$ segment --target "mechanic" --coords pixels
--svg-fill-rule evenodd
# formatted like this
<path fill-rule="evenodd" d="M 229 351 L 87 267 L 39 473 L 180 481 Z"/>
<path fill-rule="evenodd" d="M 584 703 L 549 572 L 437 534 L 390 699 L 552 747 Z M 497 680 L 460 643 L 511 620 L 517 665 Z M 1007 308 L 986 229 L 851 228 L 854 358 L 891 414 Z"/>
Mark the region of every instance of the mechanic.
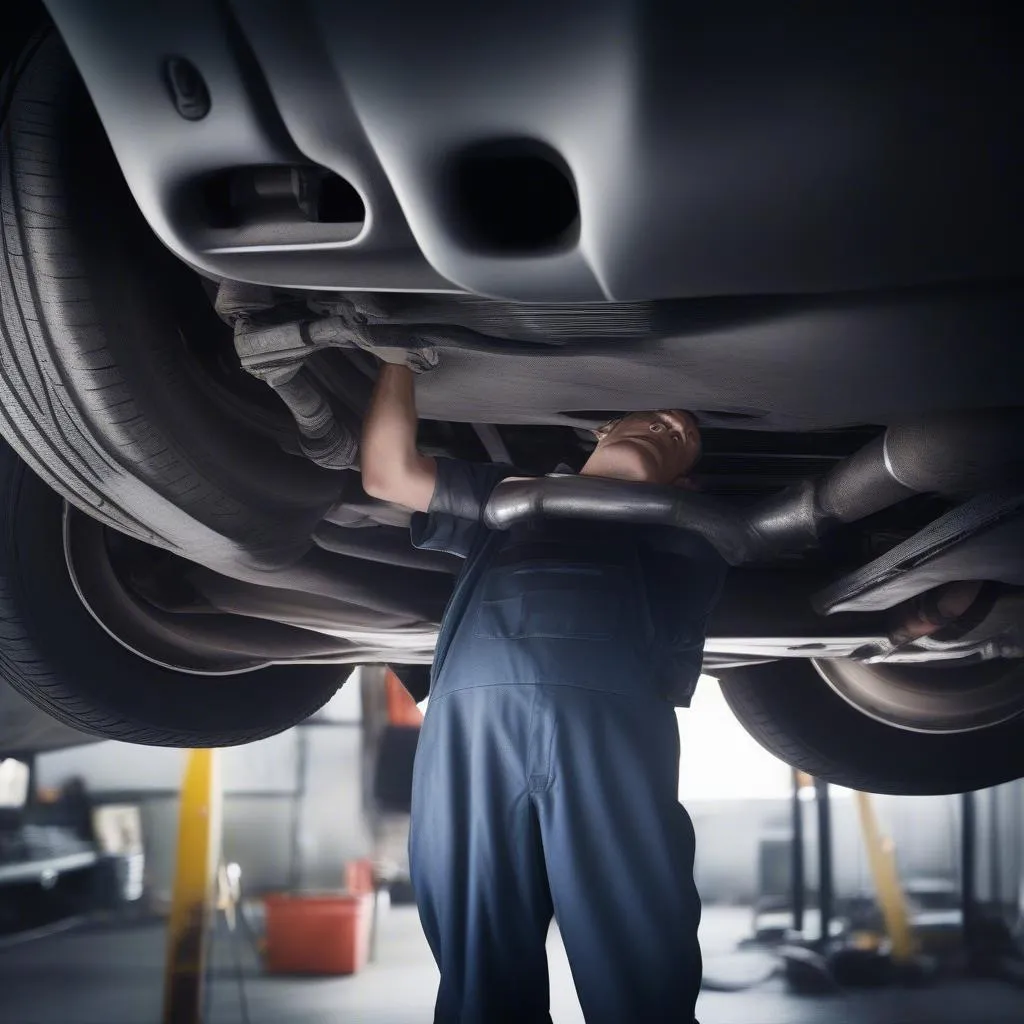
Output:
<path fill-rule="evenodd" d="M 688 705 L 701 668 L 706 618 L 721 588 L 726 564 L 702 537 L 669 528 L 571 521 L 533 523 L 499 533 L 483 526 L 482 511 L 493 488 L 513 468 L 426 456 L 417 451 L 414 370 L 430 369 L 437 359 L 387 349 L 362 436 L 362 475 L 368 494 L 413 509 L 412 541 L 421 548 L 451 552 L 467 559 L 441 625 L 414 772 L 410 864 L 421 921 L 441 974 L 435 1021 L 488 1024 L 550 1021 L 545 940 L 552 916 L 557 920 L 587 1022 L 692 1022 L 702 972 L 697 930 L 701 907 L 693 880 L 694 832 L 678 797 L 679 737 L 674 707 Z M 603 428 L 582 475 L 683 486 L 701 450 L 694 416 L 677 410 L 629 414 Z"/>

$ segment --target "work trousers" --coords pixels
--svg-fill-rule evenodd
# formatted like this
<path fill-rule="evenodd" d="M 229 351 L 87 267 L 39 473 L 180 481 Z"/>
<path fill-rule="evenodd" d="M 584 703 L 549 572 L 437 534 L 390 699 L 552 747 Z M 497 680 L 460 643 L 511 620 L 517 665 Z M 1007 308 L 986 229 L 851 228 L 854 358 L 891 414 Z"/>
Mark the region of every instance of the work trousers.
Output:
<path fill-rule="evenodd" d="M 431 697 L 416 756 L 410 847 L 412 878 L 422 924 L 441 974 L 435 1013 L 436 1024 L 538 1024 L 550 1021 L 546 938 L 553 915 L 558 924 L 587 1024 L 691 1024 L 700 983 L 701 959 L 697 939 L 700 905 L 693 881 L 694 833 L 688 816 L 678 802 L 679 737 L 673 706 L 651 693 L 624 694 L 576 685 L 504 684 L 443 688 Z"/>

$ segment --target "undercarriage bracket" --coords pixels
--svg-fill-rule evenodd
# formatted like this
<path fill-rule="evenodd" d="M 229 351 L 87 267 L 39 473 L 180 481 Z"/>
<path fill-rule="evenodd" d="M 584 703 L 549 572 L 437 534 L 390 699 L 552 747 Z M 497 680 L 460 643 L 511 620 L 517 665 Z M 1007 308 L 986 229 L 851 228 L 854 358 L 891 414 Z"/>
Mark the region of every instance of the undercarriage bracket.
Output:
<path fill-rule="evenodd" d="M 814 608 L 821 614 L 885 610 L 941 584 L 958 580 L 990 580 L 1024 587 L 1024 493 L 1015 490 L 992 492 L 978 496 L 955 508 L 885 554 L 821 590 L 813 599 Z"/>

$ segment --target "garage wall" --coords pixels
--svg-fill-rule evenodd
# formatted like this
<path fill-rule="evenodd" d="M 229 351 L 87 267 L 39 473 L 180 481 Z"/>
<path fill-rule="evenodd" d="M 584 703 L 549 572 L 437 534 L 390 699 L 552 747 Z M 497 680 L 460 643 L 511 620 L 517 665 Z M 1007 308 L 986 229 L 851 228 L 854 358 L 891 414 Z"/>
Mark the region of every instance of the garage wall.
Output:
<path fill-rule="evenodd" d="M 290 827 L 293 811 L 292 799 L 279 797 L 270 798 L 234 795 L 224 797 L 224 859 L 240 863 L 243 873 L 243 883 L 247 894 L 287 888 L 293 869 Z M 142 798 L 139 803 L 146 846 L 146 889 L 156 904 L 165 903 L 170 896 L 174 864 L 179 804 L 176 796 L 156 795 Z"/>
<path fill-rule="evenodd" d="M 698 839 L 696 869 L 699 887 L 705 900 L 749 902 L 758 894 L 758 845 L 763 835 L 788 836 L 790 824 L 791 771 L 761 747 L 740 727 L 712 678 L 702 676 L 690 709 L 678 713 L 681 742 L 680 798 L 693 817 Z M 959 884 L 960 838 L 960 797 L 903 798 L 874 797 L 874 804 L 883 832 L 894 840 L 902 876 L 943 879 Z M 978 840 L 977 886 L 980 899 L 998 896 L 1011 914 L 1016 913 L 1024 872 L 1024 783 L 1015 783 L 977 796 Z M 840 894 L 872 889 L 855 804 L 848 792 L 832 787 L 832 808 L 836 888 Z M 804 804 L 806 864 L 809 886 L 816 886 L 817 849 L 814 806 Z M 995 828 L 990 827 L 994 808 Z"/>
<path fill-rule="evenodd" d="M 978 828 L 978 894 L 981 899 L 999 902 L 1013 914 L 1024 914 L 1024 780 L 985 792 L 976 796 Z"/>
<path fill-rule="evenodd" d="M 791 812 L 787 800 L 729 800 L 687 802 L 697 836 L 696 877 L 702 898 L 709 902 L 751 903 L 758 895 L 758 847 L 762 836 L 789 837 Z M 873 797 L 882 832 L 894 839 L 901 878 L 933 878 L 960 883 L 960 797 Z M 977 893 L 980 900 L 1000 903 L 1011 920 L 1024 913 L 1024 780 L 977 794 Z M 832 812 L 835 885 L 841 895 L 874 889 L 863 845 L 855 802 L 839 792 L 833 793 Z M 816 811 L 813 802 L 803 803 L 807 884 L 812 891 L 817 885 Z"/>
<path fill-rule="evenodd" d="M 248 892 L 285 888 L 295 876 L 304 888 L 338 886 L 340 862 L 369 854 L 370 842 L 360 810 L 353 804 L 348 786 L 332 787 L 331 778 L 351 778 L 359 752 L 350 735 L 332 743 L 330 730 L 310 730 L 316 747 L 310 759 L 311 789 L 301 823 L 299 850 L 293 848 L 290 829 L 296 804 L 291 795 L 265 796 L 234 793 L 225 797 L 225 857 L 241 864 Z M 695 801 L 688 806 L 697 833 L 696 880 L 705 902 L 751 904 L 758 896 L 758 845 L 762 835 L 789 835 L 789 805 L 784 801 Z M 874 798 L 883 831 L 894 838 L 902 878 L 929 877 L 959 882 L 959 802 L 957 797 L 915 798 Z M 978 895 L 982 900 L 999 899 L 1012 919 L 1020 912 L 1024 882 L 1024 783 L 1015 783 L 978 796 Z M 872 885 L 853 801 L 839 798 L 832 800 L 836 889 L 843 895 L 871 889 Z M 147 862 L 151 892 L 169 892 L 178 804 L 175 796 L 156 794 L 142 801 L 143 827 L 149 842 Z M 812 891 L 817 883 L 816 819 L 813 803 L 806 803 L 804 810 L 807 884 Z M 997 801 L 998 834 L 994 846 L 989 832 L 990 802 Z M 994 868 L 999 885 L 991 885 Z"/>
<path fill-rule="evenodd" d="M 758 896 L 758 850 L 762 836 L 788 836 L 790 829 L 790 805 L 784 800 L 733 800 L 725 801 L 692 801 L 687 804 L 697 835 L 696 879 L 703 898 L 709 902 L 752 903 Z M 958 859 L 958 814 L 954 797 L 914 798 L 875 797 L 875 807 L 884 832 L 894 838 L 902 876 L 956 879 Z M 831 802 L 836 892 L 853 893 L 872 886 L 862 840 L 856 806 L 853 800 L 836 793 Z M 815 807 L 811 802 L 803 804 L 807 883 L 813 889 L 817 883 L 817 844 Z"/>
<path fill-rule="evenodd" d="M 37 764 L 39 786 L 57 785 L 75 774 L 82 775 L 92 792 L 105 794 L 134 792 L 140 794 L 178 791 L 184 770 L 187 752 L 179 749 L 151 747 L 109 741 L 40 755 Z M 225 795 L 258 792 L 288 794 L 294 790 L 297 766 L 295 735 L 291 731 L 241 747 L 226 748 L 220 752 L 220 772 Z"/>
<path fill-rule="evenodd" d="M 363 818 L 361 775 L 361 705 L 357 680 L 352 679 L 323 711 L 306 724 L 260 742 L 219 751 L 224 795 L 224 856 L 242 866 L 244 886 L 249 893 L 286 888 L 335 888 L 342 884 L 345 861 L 369 855 L 370 841 Z M 121 801 L 140 804 L 147 853 L 147 881 L 150 892 L 159 900 L 170 892 L 177 832 L 178 790 L 185 767 L 186 751 L 108 742 L 40 755 L 37 761 L 37 785 L 58 786 L 73 776 L 82 776 L 95 799 L 104 802 Z"/>
<path fill-rule="evenodd" d="M 279 736 L 221 753 L 225 795 L 225 857 L 241 864 L 246 890 L 254 892 L 290 887 L 329 888 L 339 885 L 345 861 L 370 854 L 371 840 L 362 809 L 362 706 L 358 679 L 353 678 L 316 721 Z M 51 787 L 80 774 L 100 799 L 137 801 L 142 807 L 151 891 L 169 892 L 177 824 L 177 792 L 184 766 L 184 751 L 103 743 L 39 756 L 38 784 Z M 707 902 L 751 903 L 758 895 L 758 845 L 763 835 L 788 833 L 790 809 L 786 799 L 686 799 L 698 838 L 696 872 L 699 889 Z M 883 831 L 895 840 L 902 877 L 929 877 L 959 881 L 959 798 L 953 797 L 916 798 L 874 797 Z M 999 898 L 1012 916 L 1018 911 L 1024 879 L 1024 782 L 978 795 L 978 891 L 981 899 Z M 835 790 L 832 805 L 837 892 L 843 894 L 872 889 L 854 800 Z M 814 803 L 804 803 L 807 883 L 815 888 L 817 859 Z M 693 775 L 712 758 L 704 755 L 689 769 Z"/>

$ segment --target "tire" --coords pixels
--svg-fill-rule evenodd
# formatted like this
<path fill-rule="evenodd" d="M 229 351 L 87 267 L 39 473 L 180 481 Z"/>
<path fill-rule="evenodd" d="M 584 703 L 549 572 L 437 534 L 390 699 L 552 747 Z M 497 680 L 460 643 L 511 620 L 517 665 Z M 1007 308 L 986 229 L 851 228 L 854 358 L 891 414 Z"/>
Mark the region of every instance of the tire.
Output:
<path fill-rule="evenodd" d="M 235 360 L 230 331 L 215 315 L 200 278 L 161 246 L 138 211 L 74 65 L 55 32 L 38 36 L 4 78 L 0 100 L 0 432 L 37 474 L 78 508 L 112 528 L 186 556 L 201 549 L 207 564 L 240 559 L 259 568 L 289 563 L 308 548 L 313 530 L 340 495 L 346 477 L 282 450 L 281 433 L 295 434 L 284 408 L 264 385 L 246 376 Z"/>
<path fill-rule="evenodd" d="M 8 445 L 0 440 L 0 678 L 46 714 L 78 730 L 102 738 L 149 745 L 181 747 L 222 747 L 249 742 L 280 732 L 304 720 L 333 696 L 348 669 L 337 665 L 275 666 L 230 676 L 210 677 L 172 671 L 148 662 L 117 643 L 94 620 L 76 594 L 63 557 L 62 532 L 63 501 L 30 471 Z"/>
<path fill-rule="evenodd" d="M 945 794 L 979 790 L 1024 777 L 1024 716 L 976 731 L 947 734 L 916 733 L 886 725 L 861 713 L 832 690 L 810 664 L 795 659 L 722 671 L 719 681 L 725 700 L 744 728 L 761 746 L 788 764 L 822 780 L 870 793 L 913 795 Z"/>

